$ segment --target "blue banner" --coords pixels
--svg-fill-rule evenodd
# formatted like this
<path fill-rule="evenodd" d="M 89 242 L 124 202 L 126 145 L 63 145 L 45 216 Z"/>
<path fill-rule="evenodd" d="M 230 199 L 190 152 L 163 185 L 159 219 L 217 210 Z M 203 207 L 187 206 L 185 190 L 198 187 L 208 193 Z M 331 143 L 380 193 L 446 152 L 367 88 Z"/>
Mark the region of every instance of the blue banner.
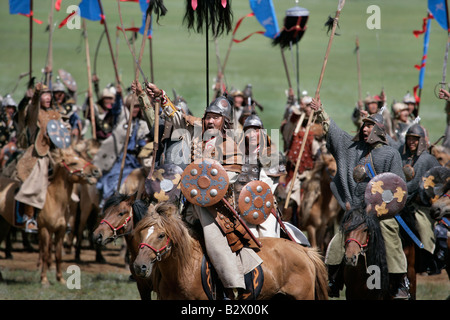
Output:
<path fill-rule="evenodd" d="M 276 16 L 272 0 L 249 0 L 251 8 L 256 17 L 260 24 L 264 27 L 266 31 L 263 35 L 273 39 L 278 34 L 279 30 Z"/>
<path fill-rule="evenodd" d="M 427 54 L 429 43 L 429 39 L 430 29 L 431 19 L 428 19 L 426 26 L 426 32 L 425 30 L 423 49 L 423 54 L 420 72 L 419 77 L 419 88 L 421 89 L 423 88 L 425 72 L 425 66 L 427 58 Z"/>
<path fill-rule="evenodd" d="M 428 0 L 428 9 L 438 23 L 444 30 L 449 30 L 448 25 L 447 12 L 448 8 L 447 7 L 446 0 Z"/>
<path fill-rule="evenodd" d="M 10 14 L 20 14 L 29 15 L 30 13 L 30 0 L 9 0 L 9 8 Z"/>
<path fill-rule="evenodd" d="M 149 5 L 149 0 L 139 0 L 140 7 L 142 12 L 142 25 L 139 31 L 139 33 L 143 35 L 145 30 L 146 14 L 147 9 Z M 152 23 L 153 21 L 151 20 L 149 29 L 147 37 L 151 37 L 152 35 Z"/>
<path fill-rule="evenodd" d="M 96 21 L 103 20 L 104 18 L 101 14 L 101 10 L 99 5 L 98 0 L 82 0 L 80 4 L 79 5 L 80 15 L 81 17 L 89 20 Z"/>

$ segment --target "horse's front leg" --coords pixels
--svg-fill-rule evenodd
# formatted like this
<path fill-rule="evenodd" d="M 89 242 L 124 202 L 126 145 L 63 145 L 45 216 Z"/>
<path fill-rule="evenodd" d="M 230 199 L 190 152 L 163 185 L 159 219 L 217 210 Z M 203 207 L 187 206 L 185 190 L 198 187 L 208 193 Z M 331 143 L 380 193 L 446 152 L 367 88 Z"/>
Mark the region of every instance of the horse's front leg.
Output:
<path fill-rule="evenodd" d="M 41 284 L 48 287 L 49 283 L 47 276 L 47 272 L 49 265 L 51 250 L 51 240 L 49 232 L 45 227 L 39 227 L 38 231 L 39 237 L 39 250 L 40 256 L 39 263 L 41 266 Z"/>
<path fill-rule="evenodd" d="M 62 229 L 55 234 L 55 253 L 56 273 L 56 279 L 59 283 L 63 284 L 67 283 L 66 282 L 62 275 L 62 255 L 63 249 L 64 229 Z"/>

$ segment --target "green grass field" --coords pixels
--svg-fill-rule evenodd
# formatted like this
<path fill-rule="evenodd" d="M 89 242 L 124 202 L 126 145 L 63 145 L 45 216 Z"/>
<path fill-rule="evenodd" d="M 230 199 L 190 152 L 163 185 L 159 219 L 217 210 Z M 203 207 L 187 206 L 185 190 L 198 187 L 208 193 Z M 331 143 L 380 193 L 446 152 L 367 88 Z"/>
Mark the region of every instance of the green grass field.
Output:
<path fill-rule="evenodd" d="M 419 72 L 413 66 L 421 62 L 424 37 L 414 38 L 412 31 L 422 28 L 422 20 L 427 14 L 427 2 L 423 0 L 379 0 L 375 1 L 354 0 L 346 2 L 341 14 L 338 33 L 333 42 L 321 90 L 321 98 L 327 111 L 343 129 L 350 132 L 356 130 L 349 119 L 358 97 L 356 58 L 354 52 L 356 35 L 360 41 L 362 84 L 362 93 L 378 94 L 384 87 L 390 105 L 394 99 L 400 100 L 406 92 L 417 85 Z M 206 37 L 190 31 L 183 25 L 184 1 L 166 0 L 165 4 L 169 11 L 153 29 L 153 54 L 155 83 L 172 95 L 172 88 L 186 98 L 195 115 L 201 115 L 206 105 Z M 285 91 L 288 86 L 279 48 L 272 47 L 270 39 L 261 35 L 255 35 L 245 42 L 233 44 L 225 72 L 227 86 L 242 89 L 250 82 L 253 86 L 254 97 L 266 108 L 261 115 L 266 127 L 270 129 L 279 128 L 286 100 Z M 307 31 L 299 44 L 300 77 L 300 90 L 307 90 L 312 96 L 316 89 L 329 38 L 324 25 L 329 15 L 334 16 L 338 0 L 303 0 L 298 4 L 310 11 Z M 22 16 L 9 15 L 8 1 L 0 1 L 0 16 L 2 23 L 0 27 L 0 93 L 4 95 L 12 90 L 19 74 L 28 71 L 28 19 Z M 423 125 L 430 131 L 431 141 L 436 141 L 443 133 L 446 125 L 444 103 L 434 96 L 434 87 L 441 81 L 447 35 L 436 21 L 432 21 L 429 50 L 420 113 Z M 71 30 L 55 28 L 53 39 L 53 66 L 55 75 L 58 69 L 65 69 L 73 75 L 78 84 L 78 102 L 83 101 L 87 88 L 87 76 L 84 46 L 81 30 Z M 116 37 L 116 26 L 120 25 L 116 0 L 104 0 L 103 5 L 114 51 L 118 40 L 118 68 L 123 84 L 128 87 L 134 77 L 132 57 L 121 33 Z M 39 81 L 47 59 L 48 35 L 45 31 L 52 0 L 35 1 L 34 11 L 36 18 L 45 21 L 42 25 L 34 24 L 33 43 L 33 73 Z M 97 71 L 102 88 L 114 80 L 114 73 L 107 43 L 105 38 L 101 45 L 97 64 Z M 138 3 L 121 3 L 125 27 L 142 24 Z M 96 45 L 104 27 L 97 22 L 87 21 L 92 64 Z M 213 39 L 209 39 L 209 88 L 213 86 L 213 79 L 217 73 L 216 53 Z M 294 0 L 273 0 L 279 24 L 281 29 L 286 10 L 296 5 Z M 263 29 L 254 18 L 246 18 L 235 36 L 239 39 L 254 31 Z M 366 12 L 369 5 L 377 5 L 380 9 L 380 29 L 368 30 L 366 22 L 372 14 Z M 251 11 L 247 0 L 233 0 L 234 22 Z M 57 25 L 67 16 L 66 9 L 70 4 L 78 4 L 80 0 L 64 0 L 60 12 L 55 12 L 54 20 Z M 224 60 L 231 37 L 231 33 L 218 38 L 220 60 Z M 296 59 L 296 51 L 285 50 L 294 89 L 296 88 L 295 69 L 291 62 Z M 142 67 L 150 79 L 150 65 L 149 50 L 147 45 Z M 14 94 L 16 101 L 21 98 L 25 89 L 25 77 Z M 135 45 L 140 48 L 141 39 L 140 34 Z"/>

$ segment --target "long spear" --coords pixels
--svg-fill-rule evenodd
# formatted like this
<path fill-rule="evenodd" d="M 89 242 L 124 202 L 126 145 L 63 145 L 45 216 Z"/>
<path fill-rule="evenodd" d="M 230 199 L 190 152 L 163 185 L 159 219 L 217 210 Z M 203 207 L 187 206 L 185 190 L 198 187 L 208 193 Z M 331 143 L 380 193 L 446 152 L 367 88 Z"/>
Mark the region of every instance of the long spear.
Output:
<path fill-rule="evenodd" d="M 53 29 L 53 24 L 54 6 L 55 0 L 52 0 L 51 10 L 49 16 L 49 38 L 48 49 L 46 66 L 45 71 L 45 84 L 47 84 L 50 88 L 50 90 L 52 85 L 51 83 L 52 79 L 53 57 L 53 49 L 52 45 Z"/>
<path fill-rule="evenodd" d="M 133 49 L 129 42 L 125 32 L 120 6 L 120 0 L 118 0 L 118 6 L 119 14 L 121 25 L 121 29 L 122 31 L 128 46 L 131 52 L 136 65 L 135 80 L 138 81 L 139 79 L 139 73 L 141 70 L 140 64 L 141 64 L 143 54 L 145 45 L 145 41 L 150 25 L 150 10 L 147 11 L 147 14 L 145 28 L 140 50 L 139 60 L 136 60 L 135 54 Z M 117 187 L 117 191 L 119 191 L 123 174 L 124 167 L 126 158 L 130 134 L 132 121 L 132 105 L 130 105 L 130 114 L 129 116 L 126 137 L 120 171 L 118 183 Z M 155 125 L 158 123 L 156 117 L 158 112 L 155 107 Z M 154 160 L 152 163 L 152 167 L 151 171 L 153 171 L 154 165 Z M 156 157 L 156 154 L 154 154 L 153 161 Z M 158 124 L 159 127 L 159 121 Z"/>
<path fill-rule="evenodd" d="M 333 41 L 339 18 L 342 9 L 345 3 L 345 0 L 339 0 L 338 8 L 335 17 L 333 21 L 332 29 L 327 48 L 318 84 L 315 94 L 315 99 L 318 99 L 320 95 L 320 91 L 326 67 L 328 60 L 329 53 L 331 49 L 332 41 Z M 313 118 L 316 118 L 310 115 L 305 131 L 304 137 L 302 143 L 298 158 L 296 164 L 294 173 L 291 182 L 284 209 L 287 209 L 294 184 L 298 171 L 306 143 L 307 138 L 309 133 Z"/>
<path fill-rule="evenodd" d="M 358 105 L 359 107 L 362 101 L 362 96 L 361 79 L 360 60 L 360 52 L 359 39 L 357 35 L 356 39 L 356 43 L 355 41 L 356 46 L 355 49 L 357 61 L 357 67 L 358 85 Z"/>
<path fill-rule="evenodd" d="M 107 38 L 108 44 L 110 51 L 111 57 L 113 64 L 115 75 L 117 85 L 120 85 L 120 78 L 118 73 L 116 61 L 114 56 L 114 52 L 112 46 L 110 37 L 107 26 L 106 19 L 107 18 L 104 18 L 103 24 Z M 105 17 L 102 5 L 101 0 L 98 0 L 98 2 L 102 18 L 103 17 Z"/>
<path fill-rule="evenodd" d="M 83 19 L 83 33 L 85 41 L 86 59 L 87 68 L 88 80 L 88 98 L 90 114 L 91 117 L 90 122 L 91 120 L 92 136 L 95 141 L 97 139 L 96 132 L 95 112 L 94 110 L 93 95 L 92 84 L 91 67 L 89 49 L 88 35 L 87 30 L 87 25 L 85 19 Z"/>
<path fill-rule="evenodd" d="M 30 0 L 30 8 L 29 27 L 29 82 L 31 81 L 32 77 L 32 55 L 33 31 L 33 14 L 32 16 L 33 8 L 33 0 Z"/>

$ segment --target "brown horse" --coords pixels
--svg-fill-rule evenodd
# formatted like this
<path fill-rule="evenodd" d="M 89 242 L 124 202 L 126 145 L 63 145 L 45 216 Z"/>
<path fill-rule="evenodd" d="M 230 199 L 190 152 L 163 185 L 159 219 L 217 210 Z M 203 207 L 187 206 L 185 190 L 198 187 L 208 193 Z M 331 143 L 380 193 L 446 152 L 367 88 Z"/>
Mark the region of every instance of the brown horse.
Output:
<path fill-rule="evenodd" d="M 346 211 L 341 226 L 345 241 L 344 272 L 344 283 L 346 287 L 346 300 L 371 300 L 388 299 L 388 293 L 389 279 L 386 260 L 386 254 L 384 242 L 381 232 L 378 219 L 375 215 L 368 214 L 361 208 Z M 373 279 L 369 278 L 373 274 Z M 370 269 L 374 267 L 378 269 Z"/>
<path fill-rule="evenodd" d="M 101 175 L 99 169 L 79 156 L 71 147 L 64 149 L 56 149 L 51 152 L 51 157 L 53 161 L 53 173 L 49 180 L 45 202 L 44 206 L 37 216 L 40 259 L 39 263 L 41 266 L 41 284 L 48 285 L 47 271 L 51 263 L 52 244 L 54 240 L 55 247 L 56 277 L 58 282 L 65 283 L 61 270 L 63 239 L 66 229 L 66 220 L 67 206 L 72 193 L 74 183 L 84 183 L 95 184 Z M 3 178 L 0 181 L 0 201 L 3 205 L 0 209 L 0 213 L 10 225 L 13 223 L 14 205 L 14 193 L 19 185 L 17 181 L 9 179 Z"/>
<path fill-rule="evenodd" d="M 134 263 L 135 272 L 140 276 L 147 278 L 151 277 L 155 291 L 160 299 L 188 299 L 203 300 L 208 298 L 203 289 L 200 270 L 204 252 L 199 240 L 190 228 L 185 225 L 173 204 L 169 203 L 160 203 L 156 207 L 150 206 L 148 215 L 138 223 L 134 232 L 136 239 L 140 243 L 138 255 Z M 276 297 L 283 297 L 293 299 L 327 299 L 327 276 L 326 269 L 321 257 L 315 249 L 307 248 L 286 239 L 274 238 L 259 238 L 263 246 L 256 252 L 263 259 L 262 268 L 265 276 L 263 286 L 258 299 L 265 300 Z"/>
<path fill-rule="evenodd" d="M 320 158 L 315 162 L 314 167 L 302 184 L 302 194 L 300 207 L 298 207 L 292 199 L 289 200 L 290 204 L 287 209 L 282 210 L 282 218 L 286 221 L 291 221 L 300 229 L 307 232 L 308 239 L 312 247 L 317 247 L 321 253 L 324 253 L 330 240 L 334 233 L 334 224 L 341 209 L 330 188 L 331 181 L 335 174 L 337 169 L 334 157 L 329 153 L 326 152 L 321 154 Z M 284 208 L 284 204 L 286 200 L 287 192 L 281 183 L 277 188 L 275 194 L 280 207 Z M 329 232 L 332 236 L 327 236 Z"/>
<path fill-rule="evenodd" d="M 75 261 L 81 261 L 81 245 L 83 238 L 83 233 L 89 220 L 94 220 L 96 224 L 101 210 L 99 206 L 100 200 L 99 194 L 95 184 L 75 184 L 73 193 L 76 194 L 79 200 L 77 203 L 71 199 L 69 209 L 69 221 L 68 225 L 71 227 L 67 237 L 66 248 L 66 253 L 71 253 L 72 246 L 75 237 Z M 87 161 L 92 162 L 95 155 L 98 151 L 101 143 L 98 140 L 90 139 L 88 140 L 80 140 L 72 146 Z M 101 247 L 95 247 L 96 255 L 96 262 L 100 263 L 105 261 L 101 253 Z"/>
<path fill-rule="evenodd" d="M 147 214 L 148 207 L 142 200 L 136 200 L 136 194 L 130 196 L 123 194 L 116 194 L 106 200 L 103 211 L 105 215 L 93 233 L 93 240 L 99 245 L 103 246 L 115 240 L 120 237 L 125 237 L 126 243 L 131 256 L 129 262 L 131 272 L 136 280 L 141 299 L 146 300 L 151 300 L 152 285 L 150 280 L 137 277 L 132 266 L 138 251 L 138 243 L 132 233 L 135 225 Z"/>
<path fill-rule="evenodd" d="M 304 194 L 299 213 L 299 224 L 300 228 L 306 230 L 310 242 L 312 246 L 317 246 L 322 253 L 326 250 L 328 243 L 332 236 L 326 238 L 326 234 L 329 228 L 333 228 L 339 212 L 341 209 L 330 188 L 330 184 L 337 170 L 336 162 L 333 156 L 329 153 L 322 153 L 319 160 L 316 162 L 310 179 L 304 183 Z"/>

